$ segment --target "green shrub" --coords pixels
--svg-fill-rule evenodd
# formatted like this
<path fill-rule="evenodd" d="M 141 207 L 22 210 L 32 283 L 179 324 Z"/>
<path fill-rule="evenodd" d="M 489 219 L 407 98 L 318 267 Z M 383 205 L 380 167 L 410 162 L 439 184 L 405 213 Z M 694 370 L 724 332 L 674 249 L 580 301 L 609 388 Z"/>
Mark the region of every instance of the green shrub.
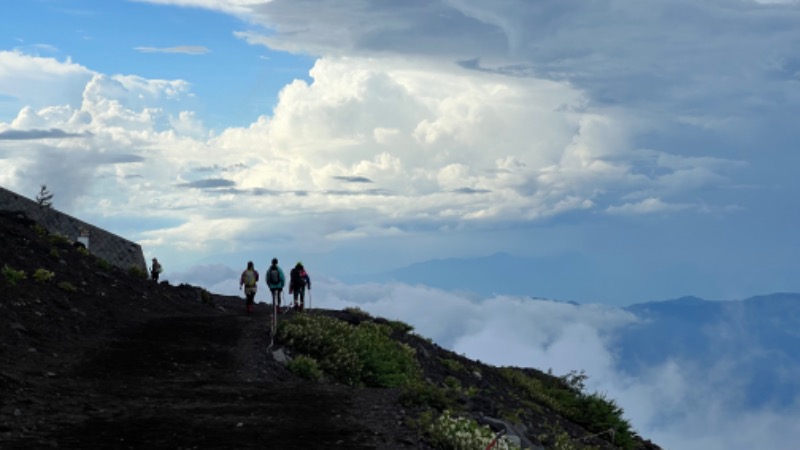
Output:
<path fill-rule="evenodd" d="M 372 387 L 392 387 L 403 386 L 419 377 L 421 372 L 412 349 L 406 345 L 396 342 L 389 337 L 392 331 L 389 326 L 366 322 L 354 326 L 340 320 L 323 316 L 301 315 L 279 325 L 278 337 L 298 352 L 315 358 L 324 372 L 340 382 L 351 385 L 364 385 Z"/>
<path fill-rule="evenodd" d="M 598 393 L 589 394 L 583 391 L 586 374 L 573 372 L 561 378 L 543 374 L 539 377 L 530 376 L 515 368 L 501 368 L 501 374 L 525 392 L 530 399 L 560 413 L 567 418 L 581 425 L 591 432 L 598 433 L 614 430 L 614 443 L 621 448 L 628 449 L 634 446 L 634 434 L 628 421 L 624 419 L 622 409 L 613 401 Z"/>
<path fill-rule="evenodd" d="M 100 258 L 97 259 L 97 265 L 102 269 L 108 271 L 111 267 L 110 263 L 107 260 Z"/>
<path fill-rule="evenodd" d="M 441 364 L 448 368 L 450 370 L 454 372 L 464 372 L 465 369 L 462 363 L 456 360 L 447 358 L 440 358 L 439 360 Z"/>
<path fill-rule="evenodd" d="M 365 318 L 369 318 L 371 317 L 369 314 L 358 307 L 348 307 L 343 310 L 345 311 L 352 314 L 361 316 Z"/>
<path fill-rule="evenodd" d="M 212 297 L 211 293 L 207 290 L 202 288 L 199 288 L 199 294 L 201 302 L 205 304 L 210 304 L 212 301 Z"/>
<path fill-rule="evenodd" d="M 69 245 L 69 241 L 66 236 L 65 236 L 61 234 L 50 234 L 49 239 L 52 244 L 59 245 Z"/>
<path fill-rule="evenodd" d="M 454 416 L 447 410 L 425 427 L 430 438 L 435 447 L 450 450 L 461 450 L 484 449 L 496 438 L 496 434 L 487 426 L 481 426 L 475 420 Z M 510 450 L 521 448 L 504 436 L 500 436 L 493 448 L 500 450 Z"/>
<path fill-rule="evenodd" d="M 60 257 L 60 253 L 57 248 L 52 248 L 49 253 L 52 258 L 59 259 Z"/>
<path fill-rule="evenodd" d="M 134 277 L 143 279 L 147 279 L 148 276 L 145 270 L 138 266 L 131 266 L 128 270 L 129 274 Z"/>
<path fill-rule="evenodd" d="M 392 329 L 399 332 L 403 334 L 408 333 L 414 330 L 414 327 L 404 322 L 395 320 L 391 320 L 387 323 Z"/>
<path fill-rule="evenodd" d="M 431 408 L 440 411 L 447 409 L 453 409 L 457 405 L 456 401 L 457 397 L 455 392 L 444 389 L 427 382 L 421 380 L 417 380 L 404 387 L 400 400 L 401 404 L 408 406 L 421 406 Z"/>
<path fill-rule="evenodd" d="M 26 276 L 25 272 L 21 270 L 16 270 L 5 264 L 2 269 L 2 274 L 7 283 L 14 286 L 20 281 L 25 280 Z"/>
<path fill-rule="evenodd" d="M 35 224 L 31 226 L 31 227 L 36 234 L 41 237 L 46 236 L 48 233 L 46 229 L 40 225 L 39 224 Z"/>
<path fill-rule="evenodd" d="M 314 358 L 303 355 L 299 355 L 291 360 L 288 365 L 288 369 L 302 378 L 313 381 L 317 381 L 322 378 L 322 373 L 317 362 Z"/>
<path fill-rule="evenodd" d="M 80 254 L 84 256 L 89 256 L 90 254 L 90 253 L 86 247 L 82 246 L 78 246 L 77 248 L 76 246 L 76 251 Z"/>
<path fill-rule="evenodd" d="M 68 282 L 64 281 L 57 283 L 57 287 L 65 291 L 70 292 L 76 292 L 77 290 L 75 286 Z"/>
<path fill-rule="evenodd" d="M 50 281 L 54 276 L 54 272 L 41 268 L 37 268 L 33 275 L 34 280 L 40 283 L 44 283 Z"/>

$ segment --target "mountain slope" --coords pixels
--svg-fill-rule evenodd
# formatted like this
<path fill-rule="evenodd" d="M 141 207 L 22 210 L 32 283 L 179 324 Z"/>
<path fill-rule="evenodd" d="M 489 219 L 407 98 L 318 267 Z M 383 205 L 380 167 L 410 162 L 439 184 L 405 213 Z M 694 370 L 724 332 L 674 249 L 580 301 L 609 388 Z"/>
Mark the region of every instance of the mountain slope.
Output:
<path fill-rule="evenodd" d="M 0 448 L 333 448 L 424 449 L 443 442 L 431 427 L 446 408 L 465 418 L 493 424 L 495 431 L 506 427 L 532 448 L 553 448 L 558 440 L 572 442 L 575 448 L 658 448 L 628 431 L 613 403 L 582 392 L 568 381 L 532 369 L 496 368 L 456 355 L 413 333 L 405 325 L 353 311 L 316 310 L 280 315 L 282 328 L 271 348 L 266 305 L 258 305 L 254 315 L 245 315 L 241 298 L 214 295 L 193 286 L 149 282 L 139 273 L 122 271 L 78 250 L 59 237 L 46 235 L 37 225 L 13 214 L 0 213 L 0 232 L 5 245 L 0 248 L 0 376 Z M 288 324 L 329 323 L 332 330 L 375 330 L 389 339 L 390 351 L 408 352 L 414 360 L 407 381 L 382 388 L 380 378 L 369 378 L 368 368 L 385 366 L 380 353 L 375 353 L 376 340 L 363 341 L 357 357 L 367 359 L 360 369 L 344 374 L 348 382 L 320 358 L 338 355 L 345 359 L 349 343 L 323 342 L 326 351 L 317 356 L 324 371 L 319 381 L 307 381 L 290 361 L 310 361 Z"/>

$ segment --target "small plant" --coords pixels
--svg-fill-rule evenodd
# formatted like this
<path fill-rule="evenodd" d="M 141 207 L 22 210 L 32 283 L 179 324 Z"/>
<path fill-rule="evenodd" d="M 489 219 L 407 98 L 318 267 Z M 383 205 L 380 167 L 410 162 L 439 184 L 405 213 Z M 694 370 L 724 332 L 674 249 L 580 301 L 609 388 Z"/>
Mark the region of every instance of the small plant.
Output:
<path fill-rule="evenodd" d="M 70 292 L 76 292 L 77 290 L 75 286 L 68 282 L 64 281 L 57 283 L 57 287 L 65 291 Z"/>
<path fill-rule="evenodd" d="M 55 259 L 59 259 L 60 257 L 60 253 L 57 248 L 52 248 L 49 253 L 51 257 L 52 257 Z"/>
<path fill-rule="evenodd" d="M 52 199 L 54 195 L 47 189 L 46 185 L 41 185 L 40 193 L 36 196 L 36 200 L 39 206 L 48 208 L 52 206 Z"/>
<path fill-rule="evenodd" d="M 414 327 L 404 322 L 395 320 L 391 320 L 387 323 L 392 329 L 399 332 L 403 334 L 408 333 L 414 330 Z"/>
<path fill-rule="evenodd" d="M 37 268 L 33 275 L 34 280 L 40 283 L 45 283 L 50 281 L 54 276 L 54 272 L 41 268 Z"/>
<path fill-rule="evenodd" d="M 322 372 L 316 360 L 313 358 L 303 355 L 299 355 L 288 363 L 288 369 L 302 378 L 313 381 L 317 381 L 321 379 L 322 375 Z"/>
<path fill-rule="evenodd" d="M 462 363 L 456 360 L 447 358 L 440 358 L 440 362 L 446 367 L 450 370 L 454 372 L 464 372 L 465 369 Z"/>
<path fill-rule="evenodd" d="M 450 375 L 446 376 L 443 382 L 445 386 L 446 387 L 457 392 L 460 392 L 462 387 L 460 381 L 456 378 Z"/>
<path fill-rule="evenodd" d="M 343 310 L 345 311 L 352 314 L 361 316 L 365 318 L 369 318 L 371 317 L 369 314 L 358 307 L 348 307 Z"/>
<path fill-rule="evenodd" d="M 10 285 L 14 286 L 20 281 L 25 280 L 26 276 L 25 272 L 21 270 L 16 270 L 5 264 L 2 269 L 2 274 L 5 279 Z"/>
<path fill-rule="evenodd" d="M 35 224 L 31 226 L 31 227 L 36 234 L 41 237 L 45 237 L 48 233 L 46 229 L 42 226 L 38 224 Z"/>
<path fill-rule="evenodd" d="M 210 304 L 212 301 L 212 297 L 210 292 L 205 289 L 200 288 L 200 298 L 202 303 L 206 304 Z"/>
<path fill-rule="evenodd" d="M 89 256 L 90 254 L 90 253 L 86 247 L 82 246 L 77 246 L 76 249 L 76 251 L 80 254 L 84 256 Z"/>
<path fill-rule="evenodd" d="M 101 269 L 105 270 L 109 270 L 111 266 L 109 262 L 108 261 L 104 259 L 98 258 L 97 260 L 97 264 Z"/>
<path fill-rule="evenodd" d="M 50 242 L 55 245 L 68 245 L 69 241 L 66 236 L 59 234 L 51 234 L 49 237 Z"/>
<path fill-rule="evenodd" d="M 423 381 L 415 381 L 404 388 L 400 401 L 403 405 L 410 406 L 423 406 L 439 410 L 451 409 L 457 406 L 455 393 Z"/>
<path fill-rule="evenodd" d="M 131 266 L 128 270 L 129 275 L 130 275 L 137 278 L 146 279 L 148 278 L 146 271 L 140 267 L 136 266 Z"/>

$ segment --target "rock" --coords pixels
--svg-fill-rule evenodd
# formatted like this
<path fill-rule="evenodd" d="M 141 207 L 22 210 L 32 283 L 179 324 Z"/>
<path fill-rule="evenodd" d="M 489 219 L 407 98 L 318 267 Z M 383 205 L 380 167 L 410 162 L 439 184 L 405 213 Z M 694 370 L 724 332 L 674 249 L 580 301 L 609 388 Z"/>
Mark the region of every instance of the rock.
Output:
<path fill-rule="evenodd" d="M 22 416 L 22 412 L 18 409 L 14 409 L 14 411 L 13 413 L 15 417 L 19 417 Z"/>
<path fill-rule="evenodd" d="M 290 360 L 285 353 L 282 348 L 272 352 L 273 359 L 277 362 L 283 365 L 287 365 Z"/>

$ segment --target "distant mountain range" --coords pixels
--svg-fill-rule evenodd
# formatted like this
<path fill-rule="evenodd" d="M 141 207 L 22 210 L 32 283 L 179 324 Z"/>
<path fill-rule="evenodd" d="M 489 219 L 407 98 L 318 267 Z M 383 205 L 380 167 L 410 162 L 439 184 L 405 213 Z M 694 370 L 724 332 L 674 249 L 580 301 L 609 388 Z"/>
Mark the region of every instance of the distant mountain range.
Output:
<path fill-rule="evenodd" d="M 738 301 L 709 301 L 694 297 L 686 297 L 665 301 L 637 304 L 624 308 L 640 318 L 640 322 L 618 329 L 610 336 L 621 368 L 634 374 L 662 364 L 671 359 L 695 365 L 698 369 L 739 382 L 744 404 L 755 409 L 765 405 L 789 406 L 800 399 L 800 293 L 776 293 L 768 295 L 757 296 Z"/>
<path fill-rule="evenodd" d="M 711 301 L 691 296 L 662 301 L 641 303 L 621 308 L 635 314 L 640 320 L 631 325 L 616 329 L 604 337 L 615 353 L 618 368 L 633 375 L 640 375 L 671 360 L 721 379 L 720 389 L 735 383 L 741 391 L 743 407 L 758 408 L 766 405 L 787 406 L 800 401 L 800 293 L 777 293 L 732 301 Z M 505 253 L 498 253 L 490 256 L 475 258 L 454 258 L 426 261 L 388 272 L 361 277 L 350 281 L 399 282 L 424 285 L 452 291 L 468 291 L 484 295 L 503 294 L 529 297 L 533 300 L 546 300 L 561 297 L 554 292 L 568 292 L 570 283 L 576 283 L 576 273 L 587 273 L 588 262 L 577 256 L 563 256 L 559 264 L 552 264 L 552 258 L 547 261 L 513 256 Z M 602 275 L 596 273 L 593 279 L 582 276 L 579 283 L 603 283 Z M 557 269 L 571 266 L 572 270 Z"/>

